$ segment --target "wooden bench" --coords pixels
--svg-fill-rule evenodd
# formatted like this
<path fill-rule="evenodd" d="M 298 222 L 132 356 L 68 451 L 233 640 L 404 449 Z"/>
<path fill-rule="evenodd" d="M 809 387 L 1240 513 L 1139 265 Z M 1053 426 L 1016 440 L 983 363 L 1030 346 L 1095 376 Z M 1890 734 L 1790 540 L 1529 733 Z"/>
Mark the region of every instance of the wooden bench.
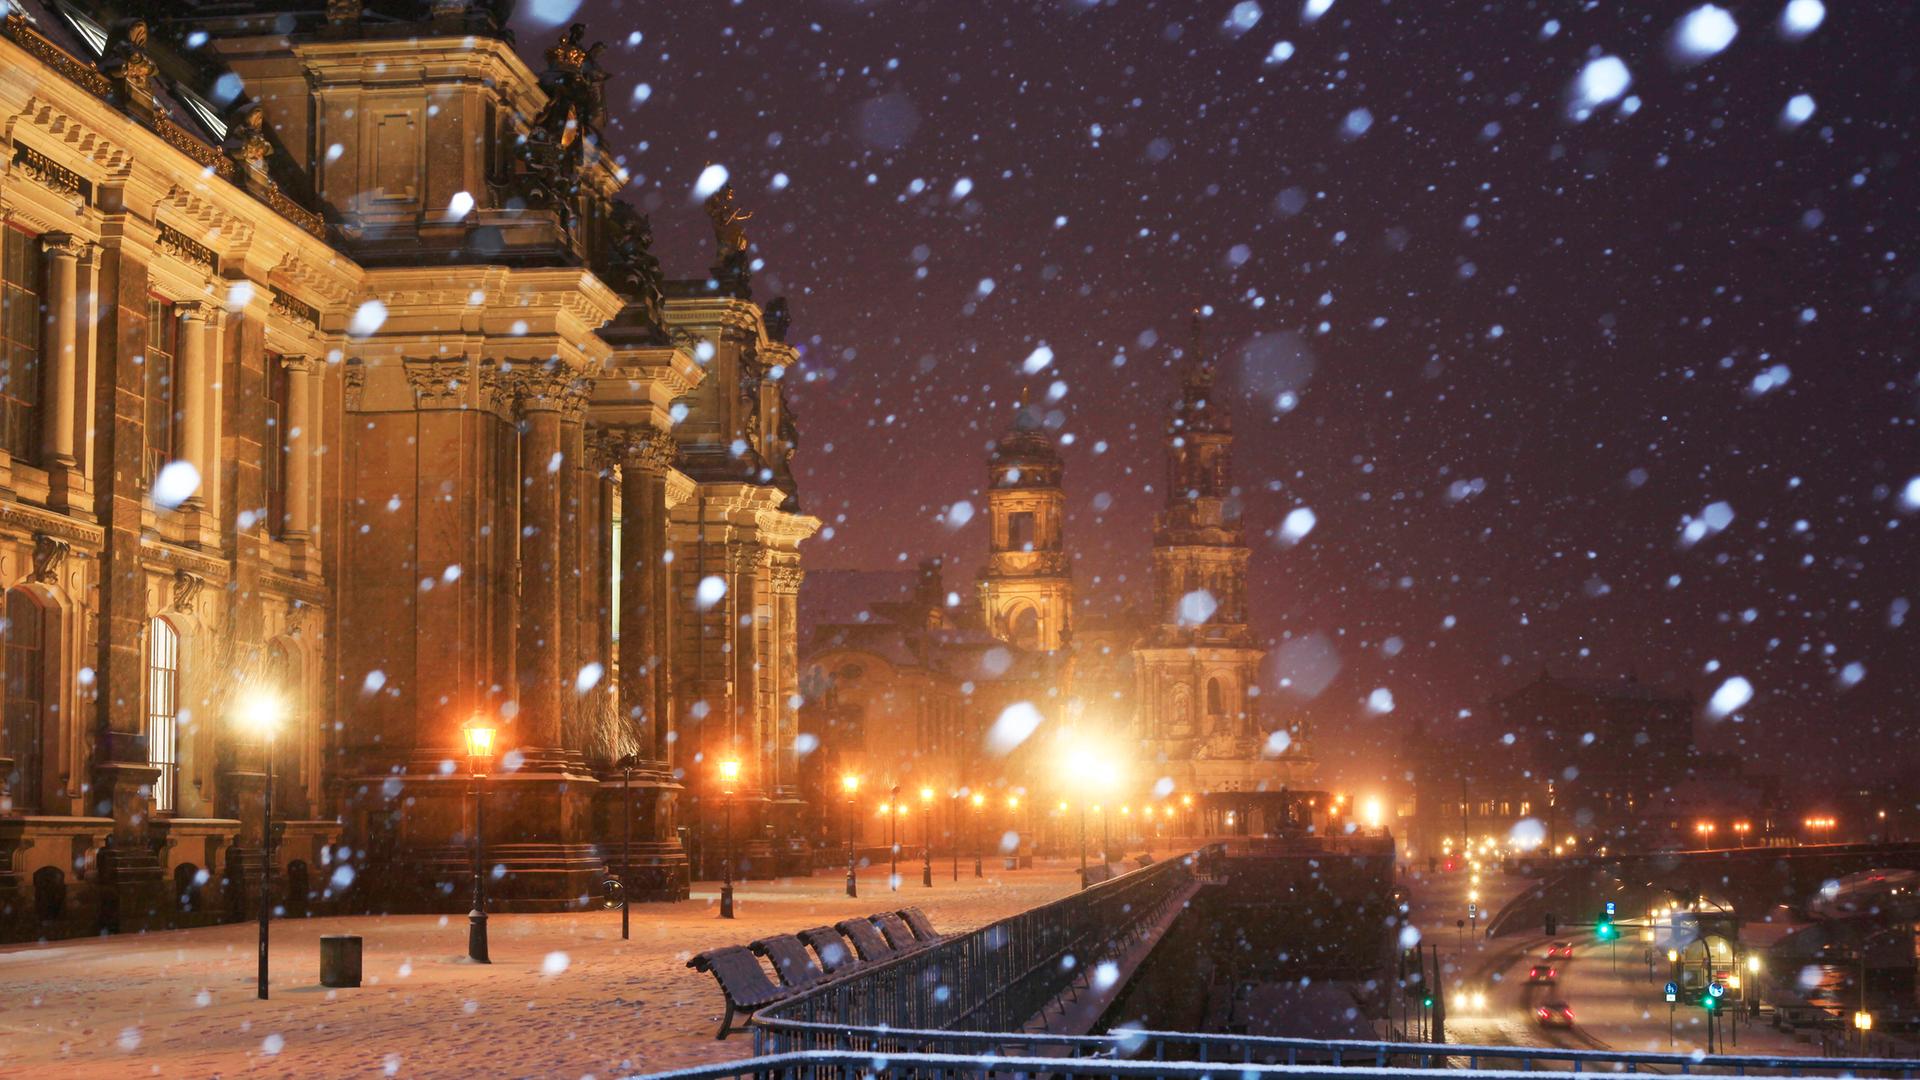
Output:
<path fill-rule="evenodd" d="M 812 948 L 825 972 L 831 974 L 859 966 L 862 962 L 838 930 L 824 926 L 801 931 L 798 937 Z"/>
<path fill-rule="evenodd" d="M 930 944 L 941 940 L 943 936 L 934 927 L 922 910 L 915 906 L 900 910 L 897 914 L 908 926 L 917 940 L 923 945 Z"/>
<path fill-rule="evenodd" d="M 861 960 L 870 963 L 897 956 L 899 951 L 892 947 L 874 924 L 867 919 L 848 919 L 835 924 L 835 928 L 852 943 Z"/>
<path fill-rule="evenodd" d="M 891 912 L 882 912 L 869 916 L 869 920 L 880 930 L 889 945 L 897 952 L 908 952 L 920 948 L 924 943 L 918 940 L 909 926 L 898 914 Z"/>
<path fill-rule="evenodd" d="M 779 980 L 785 986 L 795 989 L 803 988 L 825 977 L 826 972 L 808 952 L 805 944 L 796 936 L 789 934 L 779 934 L 756 940 L 748 946 L 754 954 L 770 961 Z"/>
<path fill-rule="evenodd" d="M 696 971 L 712 973 L 721 989 L 725 1000 L 726 1012 L 716 1039 L 723 1040 L 730 1034 L 736 1014 L 747 1015 L 786 996 L 790 992 L 776 985 L 768 976 L 765 968 L 748 948 L 735 945 L 708 950 L 694 956 L 686 965 Z"/>

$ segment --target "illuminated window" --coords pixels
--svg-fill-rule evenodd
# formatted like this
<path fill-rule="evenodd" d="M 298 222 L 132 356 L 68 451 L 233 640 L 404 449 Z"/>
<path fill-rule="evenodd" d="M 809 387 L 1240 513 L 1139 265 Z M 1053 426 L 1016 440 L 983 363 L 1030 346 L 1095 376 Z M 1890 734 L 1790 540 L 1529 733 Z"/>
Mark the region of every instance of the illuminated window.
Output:
<path fill-rule="evenodd" d="M 164 618 L 156 617 L 150 622 L 148 673 L 148 720 L 149 762 L 161 770 L 153 788 L 153 810 L 158 813 L 173 813 L 177 808 L 179 751 L 179 637 L 174 627 Z"/>
<path fill-rule="evenodd" d="M 156 297 L 148 297 L 147 345 L 144 360 L 146 404 L 146 480 L 150 484 L 161 468 L 175 457 L 176 403 L 176 370 L 175 359 L 178 341 L 178 322 L 173 303 Z"/>
<path fill-rule="evenodd" d="M 1022 511 L 1010 514 L 1008 521 L 1008 545 L 1011 550 L 1031 550 L 1035 542 L 1035 522 L 1033 512 Z"/>
<path fill-rule="evenodd" d="M 9 226 L 0 240 L 0 445 L 17 459 L 32 460 L 38 439 L 37 406 L 39 401 L 43 311 L 43 270 L 36 237 Z"/>
<path fill-rule="evenodd" d="M 4 632 L 5 678 L 5 753 L 14 760 L 10 788 L 15 812 L 33 813 L 42 810 L 45 736 L 45 619 L 43 610 L 27 591 L 16 589 L 6 594 Z"/>

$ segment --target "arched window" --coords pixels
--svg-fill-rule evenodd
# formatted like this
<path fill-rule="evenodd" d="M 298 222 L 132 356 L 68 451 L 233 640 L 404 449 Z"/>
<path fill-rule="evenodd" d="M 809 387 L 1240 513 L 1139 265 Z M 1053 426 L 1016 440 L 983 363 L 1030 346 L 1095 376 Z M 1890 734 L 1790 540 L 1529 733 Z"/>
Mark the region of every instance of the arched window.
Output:
<path fill-rule="evenodd" d="M 153 811 L 159 813 L 176 812 L 178 799 L 179 737 L 179 679 L 180 675 L 179 634 L 164 617 L 154 617 L 150 623 L 148 669 L 148 731 L 150 763 L 160 769 L 153 791 Z"/>
<path fill-rule="evenodd" d="M 1222 716 L 1226 711 L 1224 704 L 1224 697 L 1221 682 L 1218 678 L 1211 678 L 1207 684 L 1207 711 L 1210 716 Z"/>
<path fill-rule="evenodd" d="M 1014 614 L 1010 621 L 1009 638 L 1015 645 L 1025 649 L 1037 649 L 1040 642 L 1039 614 L 1032 606 L 1022 606 Z"/>
<path fill-rule="evenodd" d="M 45 686 L 45 612 L 26 590 L 16 589 L 6 593 L 4 643 L 5 667 L 5 748 L 14 763 L 12 776 L 7 779 L 15 811 L 31 813 L 44 810 Z"/>

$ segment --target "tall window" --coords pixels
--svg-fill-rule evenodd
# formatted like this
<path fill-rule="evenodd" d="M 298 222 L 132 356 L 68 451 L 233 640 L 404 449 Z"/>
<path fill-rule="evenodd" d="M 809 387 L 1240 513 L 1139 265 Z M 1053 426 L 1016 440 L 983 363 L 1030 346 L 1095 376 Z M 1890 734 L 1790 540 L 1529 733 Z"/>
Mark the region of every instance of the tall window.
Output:
<path fill-rule="evenodd" d="M 32 459 L 38 439 L 37 410 L 40 393 L 40 367 L 43 315 L 41 308 L 43 292 L 43 269 L 36 238 L 18 229 L 6 227 L 0 240 L 0 446 L 17 458 Z"/>
<path fill-rule="evenodd" d="M 146 404 L 146 478 L 150 483 L 165 464 L 174 458 L 176 419 L 176 354 L 178 339 L 178 320 L 172 303 L 156 297 L 148 297 L 147 347 L 144 359 Z"/>
<path fill-rule="evenodd" d="M 177 808 L 179 753 L 179 636 L 173 626 L 163 617 L 155 617 L 150 624 L 148 674 L 148 731 L 150 763 L 160 769 L 154 788 L 154 812 L 173 813 Z"/>
<path fill-rule="evenodd" d="M 1220 680 L 1215 678 L 1208 681 L 1206 694 L 1207 700 L 1207 712 L 1213 716 L 1219 716 L 1225 714 L 1224 697 Z"/>
<path fill-rule="evenodd" d="M 288 443 L 290 437 L 288 399 L 289 374 L 278 355 L 266 356 L 267 367 L 266 394 L 268 432 L 264 464 L 270 533 L 276 537 L 284 535 L 287 519 L 287 498 L 286 487 Z"/>
<path fill-rule="evenodd" d="M 14 759 L 14 774 L 9 783 L 15 812 L 37 812 L 43 809 L 43 779 L 45 695 L 44 611 L 26 591 L 15 589 L 6 594 L 4 641 L 5 688 L 5 744 L 8 755 Z"/>
<path fill-rule="evenodd" d="M 1008 520 L 1008 544 L 1010 549 L 1016 551 L 1031 550 L 1035 541 L 1035 521 L 1033 512 L 1021 511 L 1010 513 Z"/>

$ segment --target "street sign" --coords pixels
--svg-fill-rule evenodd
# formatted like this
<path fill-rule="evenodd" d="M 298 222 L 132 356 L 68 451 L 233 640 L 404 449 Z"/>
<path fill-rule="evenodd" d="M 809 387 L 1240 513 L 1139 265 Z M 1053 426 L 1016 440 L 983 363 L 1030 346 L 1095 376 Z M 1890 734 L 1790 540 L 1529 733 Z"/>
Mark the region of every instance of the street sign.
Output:
<path fill-rule="evenodd" d="M 1718 998 L 1724 994 L 1725 988 L 1718 981 L 1710 982 L 1707 989 L 1711 997 Z"/>
<path fill-rule="evenodd" d="M 1468 908 L 1469 916 L 1473 916 L 1477 914 L 1477 904 L 1469 903 Z"/>
<path fill-rule="evenodd" d="M 1664 990 L 1665 994 L 1665 1000 L 1669 1003 L 1673 1003 L 1677 1001 L 1678 986 L 1673 982 L 1670 981 L 1666 983 Z"/>
<path fill-rule="evenodd" d="M 1607 916 L 1611 917 L 1615 915 L 1616 911 L 1616 903 L 1613 901 L 1607 901 L 1605 905 L 1605 912 Z"/>

